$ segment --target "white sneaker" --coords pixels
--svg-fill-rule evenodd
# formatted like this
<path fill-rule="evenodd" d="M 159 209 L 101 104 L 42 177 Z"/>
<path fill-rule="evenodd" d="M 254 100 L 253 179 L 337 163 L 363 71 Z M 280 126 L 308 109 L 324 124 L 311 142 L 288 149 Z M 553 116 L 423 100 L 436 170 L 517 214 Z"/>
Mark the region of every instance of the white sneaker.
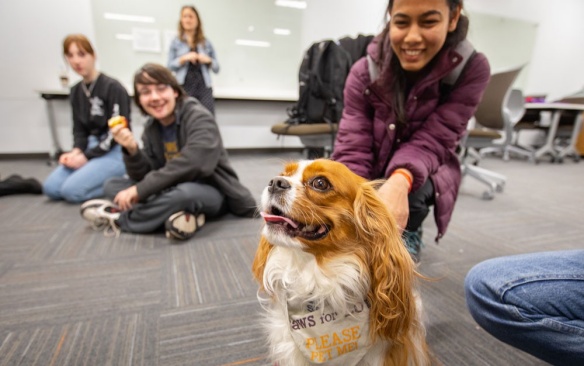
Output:
<path fill-rule="evenodd" d="M 108 200 L 96 199 L 85 202 L 81 207 L 81 216 L 90 223 L 93 229 L 97 231 L 103 231 L 105 236 L 114 236 L 118 237 L 121 231 L 116 221 L 120 216 L 120 210 L 114 203 Z"/>
<path fill-rule="evenodd" d="M 97 218 L 97 211 L 101 206 L 105 205 L 109 205 L 116 206 L 113 202 L 103 199 L 93 199 L 85 202 L 81 205 L 80 212 L 81 216 L 86 220 L 92 224 Z"/>
<path fill-rule="evenodd" d="M 180 211 L 170 216 L 165 223 L 166 237 L 169 239 L 185 240 L 191 238 L 195 233 L 199 229 L 205 224 L 205 214 L 200 214 L 196 216 L 186 211 Z"/>

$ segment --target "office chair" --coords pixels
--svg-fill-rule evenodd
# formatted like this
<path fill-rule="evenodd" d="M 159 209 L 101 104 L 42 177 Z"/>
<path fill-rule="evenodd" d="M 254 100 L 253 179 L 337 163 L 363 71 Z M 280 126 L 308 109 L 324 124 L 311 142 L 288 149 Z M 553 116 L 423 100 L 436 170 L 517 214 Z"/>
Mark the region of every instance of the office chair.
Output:
<path fill-rule="evenodd" d="M 279 136 L 297 136 L 304 146 L 304 157 L 310 159 L 321 157 L 327 158 L 331 155 L 338 128 L 338 123 L 324 123 L 306 124 L 293 124 L 284 122 L 276 124 L 271 127 L 271 132 Z"/>
<path fill-rule="evenodd" d="M 483 194 L 483 199 L 493 199 L 496 192 L 502 192 L 506 182 L 506 176 L 477 166 L 485 149 L 491 148 L 495 151 L 501 151 L 505 158 L 512 149 L 512 127 L 521 117 L 524 111 L 523 98 L 521 91 L 512 89 L 513 84 L 524 65 L 511 69 L 493 74 L 478 106 L 474 116 L 469 123 L 467 133 L 461 142 L 461 168 L 463 176 L 470 176 L 487 185 L 488 189 Z M 493 142 L 500 139 L 504 136 L 504 142 L 499 147 Z"/>
<path fill-rule="evenodd" d="M 486 90 L 475 114 L 478 124 L 486 128 L 501 131 L 502 136 L 502 140 L 494 141 L 491 146 L 485 147 L 480 150 L 480 155 L 485 156 L 488 154 L 502 154 L 503 160 L 508 161 L 511 153 L 526 157 L 533 161 L 535 160 L 535 156 L 534 151 L 522 148 L 516 144 L 517 134 L 514 130 L 514 126 L 519 122 L 525 113 L 524 98 L 523 93 L 517 89 L 510 89 L 513 83 L 525 65 L 520 66 L 503 72 L 496 73 L 491 76 L 491 80 Z"/>
<path fill-rule="evenodd" d="M 461 148 L 459 155 L 461 162 L 461 171 L 463 177 L 469 176 L 486 185 L 488 189 L 482 193 L 482 198 L 486 200 L 490 200 L 494 198 L 496 192 L 503 192 L 506 181 L 506 176 L 477 166 L 481 158 L 478 152 L 479 149 L 492 145 L 492 141 L 499 139 L 503 136 L 495 130 L 490 130 L 476 127 L 476 120 L 473 116 L 469 122 L 467 133 L 463 138 L 460 144 Z"/>

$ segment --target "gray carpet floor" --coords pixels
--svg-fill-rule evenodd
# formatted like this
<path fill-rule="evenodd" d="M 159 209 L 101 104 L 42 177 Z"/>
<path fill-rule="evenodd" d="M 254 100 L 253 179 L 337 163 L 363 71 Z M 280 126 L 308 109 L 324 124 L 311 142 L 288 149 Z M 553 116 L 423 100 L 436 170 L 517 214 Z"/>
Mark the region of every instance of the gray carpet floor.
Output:
<path fill-rule="evenodd" d="M 195 237 L 184 243 L 172 244 L 160 233 L 148 235 L 124 234 L 117 238 L 93 231 L 79 216 L 79 206 L 50 200 L 37 195 L 14 195 L 0 198 L 0 365 L 267 365 L 265 341 L 261 330 L 255 283 L 249 273 L 262 222 L 258 219 L 243 219 L 230 216 L 207 223 Z M 431 216 L 424 224 L 426 246 L 423 251 L 420 272 L 437 280 L 423 283 L 422 294 L 428 321 L 428 343 L 442 365 L 545 365 L 540 361 L 498 341 L 477 326 L 467 311 L 464 299 L 463 280 L 468 270 L 479 261 L 496 256 L 535 251 L 580 248 L 584 246 L 584 165 L 567 161 L 562 164 L 541 163 L 537 165 L 518 160 L 504 162 L 494 157 L 481 161 L 481 166 L 508 175 L 505 191 L 491 201 L 481 200 L 483 186 L 470 178 L 465 178 L 448 232 L 438 246 L 432 242 L 436 230 Z M 231 159 L 241 179 L 257 198 L 270 179 L 280 171 L 283 162 L 300 158 L 299 152 L 232 152 Z M 0 159 L 0 176 L 2 180 L 13 173 L 43 180 L 52 169 L 43 159 Z"/>

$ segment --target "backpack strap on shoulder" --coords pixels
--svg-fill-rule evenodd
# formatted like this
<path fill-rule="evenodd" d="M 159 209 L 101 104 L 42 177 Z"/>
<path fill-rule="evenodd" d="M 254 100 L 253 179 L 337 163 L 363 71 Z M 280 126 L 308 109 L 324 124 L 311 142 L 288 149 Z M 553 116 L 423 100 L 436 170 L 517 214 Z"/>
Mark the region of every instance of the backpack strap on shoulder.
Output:
<path fill-rule="evenodd" d="M 368 69 L 371 83 L 373 83 L 379 76 L 379 69 L 378 65 L 377 65 L 369 54 L 367 54 L 366 57 L 368 65 Z"/>
<path fill-rule="evenodd" d="M 456 46 L 455 51 L 462 56 L 462 61 L 441 81 L 445 84 L 452 86 L 455 84 L 465 67 L 468 62 L 476 52 L 476 51 L 470 42 L 466 38 Z"/>

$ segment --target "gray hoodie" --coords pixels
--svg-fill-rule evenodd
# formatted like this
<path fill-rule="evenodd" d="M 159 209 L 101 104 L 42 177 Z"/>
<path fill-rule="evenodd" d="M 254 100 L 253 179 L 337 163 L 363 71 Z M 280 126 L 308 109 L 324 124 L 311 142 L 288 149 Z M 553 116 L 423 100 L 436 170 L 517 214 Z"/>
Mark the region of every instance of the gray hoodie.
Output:
<path fill-rule="evenodd" d="M 230 212 L 239 216 L 253 216 L 256 211 L 256 203 L 250 191 L 242 185 L 229 161 L 227 152 L 223 146 L 221 135 L 214 117 L 194 98 L 189 97 L 178 101 L 175 111 L 180 156 L 169 161 L 165 160 L 160 124 L 156 119 L 150 117 L 145 125 L 142 137 L 143 148 L 132 157 L 124 150 L 124 160 L 129 177 L 138 182 L 136 186 L 140 200 L 144 200 L 151 195 L 159 193 L 165 189 L 184 182 L 198 181 L 214 186 L 225 195 Z"/>

